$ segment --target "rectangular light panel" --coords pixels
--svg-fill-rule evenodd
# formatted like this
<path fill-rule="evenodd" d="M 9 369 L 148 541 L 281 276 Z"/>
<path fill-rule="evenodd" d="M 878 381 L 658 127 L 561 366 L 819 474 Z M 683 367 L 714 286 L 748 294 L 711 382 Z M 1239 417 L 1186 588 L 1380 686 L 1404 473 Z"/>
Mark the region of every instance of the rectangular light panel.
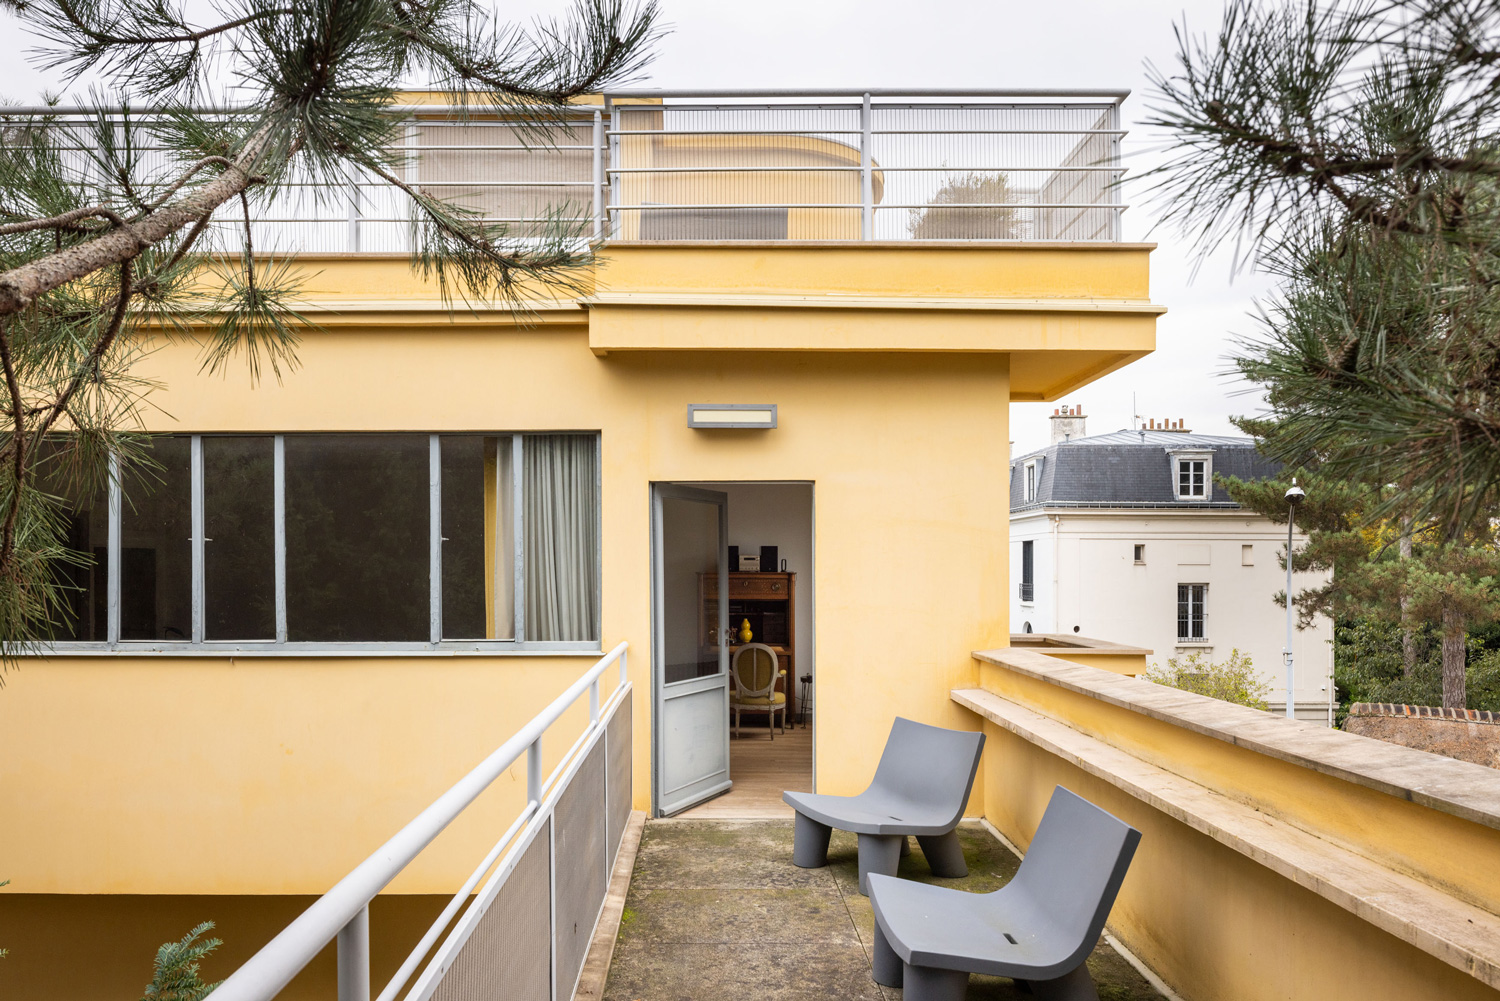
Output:
<path fill-rule="evenodd" d="M 688 426 L 692 428 L 712 428 L 733 429 L 737 428 L 760 429 L 772 429 L 777 427 L 777 406 L 773 404 L 690 404 L 688 408 Z"/>

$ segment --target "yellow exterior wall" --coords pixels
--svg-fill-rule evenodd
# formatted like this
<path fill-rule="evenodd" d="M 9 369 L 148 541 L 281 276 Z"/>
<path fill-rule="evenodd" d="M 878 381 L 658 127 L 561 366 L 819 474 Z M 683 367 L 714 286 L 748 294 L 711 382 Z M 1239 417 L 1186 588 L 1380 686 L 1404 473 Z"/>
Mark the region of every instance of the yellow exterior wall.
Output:
<path fill-rule="evenodd" d="M 1255 859 L 1173 816 L 1127 775 L 1119 785 L 988 719 L 981 720 L 987 739 L 981 771 L 986 819 L 1023 849 L 1029 845 L 1055 786 L 1063 785 L 1142 831 L 1142 840 L 1109 919 L 1109 928 L 1173 988 L 1191 1001 L 1302 998 L 1395 1001 L 1416 998 L 1500 1000 L 1500 991 Z M 1201 732 L 1193 720 L 1160 707 L 1128 708 L 1123 689 L 1091 693 L 1088 681 L 1075 673 L 1054 682 L 988 661 L 980 669 L 981 689 L 1200 786 L 1199 799 L 1210 793 L 1343 847 L 1399 875 L 1414 877 L 1463 904 L 1500 914 L 1500 831 L 1336 774 L 1361 760 L 1362 745 L 1328 752 L 1324 768 L 1309 767 L 1257 748 L 1253 738 L 1233 742 Z M 1452 776 L 1427 771 L 1414 751 L 1406 777 L 1413 783 L 1451 784 Z M 1404 915 L 1419 930 L 1429 927 L 1420 911 Z"/>
<path fill-rule="evenodd" d="M 1151 349 L 1152 312 L 1101 313 L 1067 346 L 1030 312 L 1007 318 L 1006 342 L 960 306 L 869 313 L 888 342 L 918 345 L 916 350 L 836 349 L 672 350 L 653 342 L 662 309 L 547 302 L 520 318 L 497 306 L 447 313 L 397 258 L 309 258 L 308 313 L 324 326 L 303 336 L 297 371 L 253 387 L 241 365 L 216 378 L 200 373 L 201 352 L 188 340 L 160 345 L 136 374 L 162 382 L 146 410 L 149 430 L 163 432 L 417 431 L 422 432 L 597 430 L 601 435 L 602 649 L 627 640 L 635 711 L 635 807 L 649 809 L 651 749 L 649 496 L 651 482 L 798 481 L 813 483 L 817 704 L 815 781 L 820 792 L 851 793 L 867 784 L 896 714 L 953 727 L 974 725 L 947 692 L 978 682 L 970 652 L 1007 642 L 1008 405 L 1015 394 L 1010 361 L 1022 351 L 1055 359 L 1047 379 L 1088 379 L 1074 357 L 1130 358 Z M 49 940 L 54 961 L 71 937 L 53 922 L 109 923 L 128 900 L 173 917 L 150 925 L 148 949 L 187 930 L 180 921 L 274 911 L 300 895 L 320 894 L 564 689 L 597 655 L 183 657 L 122 654 L 23 659 L 0 696 L 0 876 L 0 946 L 12 948 L 5 981 L 29 998 L 89 997 L 87 976 L 63 990 L 56 974 L 15 958 Z M 775 328 L 787 312 L 745 300 L 743 292 L 859 289 L 874 297 L 1013 295 L 1087 297 L 1105 292 L 1144 303 L 1146 247 L 1042 247 L 1035 252 L 829 247 L 619 248 L 603 266 L 605 293 L 722 295 L 708 326 Z M 525 777 L 514 768 L 390 888 L 417 901 L 455 889 L 521 805 Z M 685 426 L 688 403 L 776 402 L 781 425 L 773 431 L 696 431 Z M 544 744 L 549 768 L 583 727 L 583 704 L 556 725 Z M 604 316 L 633 349 L 597 353 L 589 325 Z M 962 327 L 980 349 L 935 350 Z M 144 979 L 122 973 L 101 996 L 119 997 Z M 799 328 L 827 339 L 826 321 L 811 316 Z M 979 786 L 969 812 L 984 809 Z"/>
<path fill-rule="evenodd" d="M 1037 648 L 1036 652 L 1062 660 L 1088 667 L 1093 667 L 1119 674 L 1133 677 L 1144 673 L 1148 670 L 1147 655 L 1143 653 L 1115 654 L 1103 653 L 1090 653 L 1042 648 Z"/>
<path fill-rule="evenodd" d="M 1005 465 L 973 461 L 1007 439 L 1006 359 L 729 356 L 594 357 L 581 327 L 531 330 L 342 331 L 308 337 L 301 350 L 302 369 L 283 383 L 251 389 L 242 376 L 202 379 L 191 346 L 165 347 L 152 367 L 170 388 L 157 395 L 162 431 L 602 429 L 604 645 L 629 640 L 637 700 L 636 806 L 649 805 L 649 483 L 656 480 L 806 480 L 815 483 L 817 652 L 821 701 L 817 732 L 819 789 L 851 792 L 871 775 L 889 722 L 898 712 L 951 726 L 961 719 L 946 691 L 974 680 L 968 650 L 1001 643 L 1006 635 Z M 594 657 L 455 657 L 187 660 L 144 656 L 27 661 L 0 696 L 0 751 L 8 800 L 29 806 L 0 816 L 8 872 L 17 890 L 36 893 L 312 893 L 324 889 L 565 687 Z M 686 428 L 686 405 L 706 396 L 779 403 L 782 427 L 770 432 L 699 432 Z M 435 893 L 457 884 L 487 843 L 478 824 L 414 869 L 396 889 Z M 163 809 L 163 789 L 202 798 L 191 810 Z"/>
<path fill-rule="evenodd" d="M 986 723 L 985 817 L 1022 848 L 1028 846 L 1054 787 L 1061 784 L 1142 831 L 1142 841 L 1110 917 L 1109 929 L 1184 998 L 1196 1001 L 1408 1001 L 1415 999 L 1498 1001 L 1500 994 L 1459 970 L 1378 929 L 1309 890 L 1278 877 L 1259 864 L 995 724 Z"/>

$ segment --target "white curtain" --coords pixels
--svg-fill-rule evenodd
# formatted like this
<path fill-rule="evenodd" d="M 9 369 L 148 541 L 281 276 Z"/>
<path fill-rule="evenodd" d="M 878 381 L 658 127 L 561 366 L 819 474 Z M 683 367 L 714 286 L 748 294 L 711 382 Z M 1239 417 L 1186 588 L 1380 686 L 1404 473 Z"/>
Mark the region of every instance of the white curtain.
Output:
<path fill-rule="evenodd" d="M 599 441 L 595 434 L 528 435 L 524 440 L 523 511 L 526 594 L 526 639 L 539 641 L 596 641 L 598 637 L 599 479 L 598 463 Z"/>

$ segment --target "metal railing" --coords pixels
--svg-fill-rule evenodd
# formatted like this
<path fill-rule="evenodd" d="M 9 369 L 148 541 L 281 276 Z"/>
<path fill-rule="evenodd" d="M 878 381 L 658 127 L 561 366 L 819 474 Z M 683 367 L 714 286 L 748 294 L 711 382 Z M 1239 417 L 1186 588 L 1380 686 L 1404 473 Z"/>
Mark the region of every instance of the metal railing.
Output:
<path fill-rule="evenodd" d="M 527 769 L 527 803 L 378 994 L 377 1001 L 393 1001 L 410 981 L 405 1001 L 456 1001 L 507 994 L 567 1001 L 573 995 L 603 902 L 632 803 L 632 688 L 627 678 L 626 643 L 622 642 L 597 662 L 565 692 L 312 905 L 218 987 L 214 1001 L 270 1001 L 331 941 L 337 940 L 338 1001 L 370 1001 L 369 906 L 372 900 L 483 792 L 524 755 Z M 544 733 L 587 691 L 590 723 L 545 781 L 540 753 Z M 618 663 L 620 684 L 601 706 L 601 675 Z M 418 975 L 417 970 L 434 943 L 438 948 Z M 441 933 L 458 917 L 446 937 Z"/>
<path fill-rule="evenodd" d="M 1127 91 L 863 91 L 624 91 L 605 94 L 601 105 L 573 107 L 568 120 L 538 128 L 476 111 L 464 118 L 441 106 L 404 106 L 402 182 L 448 198 L 484 221 L 505 225 L 514 240 L 536 240 L 562 226 L 581 243 L 609 240 L 1119 241 L 1120 237 L 1121 103 Z M 255 212 L 249 228 L 257 250 L 305 253 L 407 252 L 417 237 L 405 194 L 378 177 L 355 173 L 335 184 L 314 176 L 291 176 Z M 75 175 L 115 196 L 113 170 L 90 153 L 84 112 L 32 108 L 0 110 L 0 126 L 43 122 Z M 152 134 L 152 116 L 145 113 L 130 148 L 141 170 L 159 178 L 135 185 L 146 198 L 171 181 L 177 160 Z M 237 201 L 216 213 L 213 228 L 220 250 L 241 250 L 245 223 Z"/>

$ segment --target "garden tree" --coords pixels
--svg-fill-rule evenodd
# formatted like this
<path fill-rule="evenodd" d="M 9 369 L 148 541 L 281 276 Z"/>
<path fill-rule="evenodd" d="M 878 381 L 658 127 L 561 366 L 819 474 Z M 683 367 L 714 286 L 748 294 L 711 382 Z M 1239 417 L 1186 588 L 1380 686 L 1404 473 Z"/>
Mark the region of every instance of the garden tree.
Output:
<path fill-rule="evenodd" d="M 1012 203 L 1015 199 L 1006 176 L 999 173 L 972 171 L 947 177 L 942 186 L 928 201 L 926 206 L 909 210 L 908 230 L 914 239 L 1012 239 L 1017 237 L 1015 208 L 994 206 Z"/>
<path fill-rule="evenodd" d="M 1500 9 L 1492 0 L 1394 0 L 1388 3 L 1231 0 L 1217 38 L 1196 40 L 1180 30 L 1178 66 L 1170 73 L 1152 70 L 1155 96 L 1150 123 L 1171 133 L 1173 155 L 1154 177 L 1166 220 L 1184 227 L 1206 252 L 1228 241 L 1248 241 L 1262 266 L 1283 280 L 1258 337 L 1243 343 L 1236 363 L 1244 376 L 1266 388 L 1276 434 L 1265 439 L 1266 452 L 1293 465 L 1313 455 L 1330 474 L 1400 487 L 1383 494 L 1377 517 L 1431 524 L 1445 543 L 1456 543 L 1500 506 L 1500 402 L 1493 390 L 1500 363 Z"/>
<path fill-rule="evenodd" d="M 132 371 L 153 335 L 182 333 L 186 317 L 205 321 L 204 366 L 213 371 L 243 353 L 254 379 L 266 363 L 278 375 L 293 359 L 301 319 L 294 310 L 298 273 L 285 263 L 256 258 L 249 225 L 261 207 L 292 183 L 312 182 L 319 197 L 342 198 L 356 177 L 379 177 L 406 196 L 412 220 L 412 265 L 450 297 L 520 303 L 525 295 L 577 288 L 591 254 L 566 212 L 526 240 L 404 180 L 404 120 L 392 107 L 399 83 L 415 79 L 452 93 L 459 107 L 513 122 L 522 139 L 545 145 L 570 100 L 631 78 L 645 66 L 660 30 L 655 0 L 579 0 L 566 18 L 521 29 L 498 20 L 471 0 L 226 0 L 211 7 L 217 21 L 199 24 L 181 0 L 0 0 L 0 5 L 47 41 L 41 60 L 68 85 L 87 74 L 115 96 L 96 95 L 97 114 L 80 125 L 46 117 L 0 119 L 0 550 L 0 654 L 52 636 L 67 609 L 67 567 L 91 558 L 66 546 L 66 499 L 98 495 L 110 453 L 142 460 L 140 406 L 152 386 Z M 244 226 L 236 254 L 214 254 L 212 216 Z M 236 112 L 210 115 L 194 109 L 228 103 Z M 150 102 L 151 115 L 131 114 L 130 102 Z M 142 151 L 162 147 L 166 159 Z"/>
<path fill-rule="evenodd" d="M 1304 627 L 1319 613 L 1341 621 L 1369 619 L 1399 625 L 1405 634 L 1403 668 L 1408 678 L 1415 670 L 1416 636 L 1428 622 L 1441 637 L 1441 695 L 1444 707 L 1467 707 L 1467 639 L 1469 632 L 1500 620 L 1500 558 L 1487 519 L 1453 540 L 1437 525 L 1414 526 L 1408 521 L 1384 522 L 1371 514 L 1385 508 L 1384 488 L 1301 468 L 1274 479 L 1247 481 L 1229 477 L 1219 479 L 1234 501 L 1283 525 L 1288 515 L 1284 494 L 1294 474 L 1308 497 L 1298 508 L 1298 524 L 1308 536 L 1308 543 L 1292 555 L 1295 572 L 1332 571 L 1328 584 L 1302 590 L 1292 598 Z M 1255 422 L 1240 422 L 1254 429 Z"/>

